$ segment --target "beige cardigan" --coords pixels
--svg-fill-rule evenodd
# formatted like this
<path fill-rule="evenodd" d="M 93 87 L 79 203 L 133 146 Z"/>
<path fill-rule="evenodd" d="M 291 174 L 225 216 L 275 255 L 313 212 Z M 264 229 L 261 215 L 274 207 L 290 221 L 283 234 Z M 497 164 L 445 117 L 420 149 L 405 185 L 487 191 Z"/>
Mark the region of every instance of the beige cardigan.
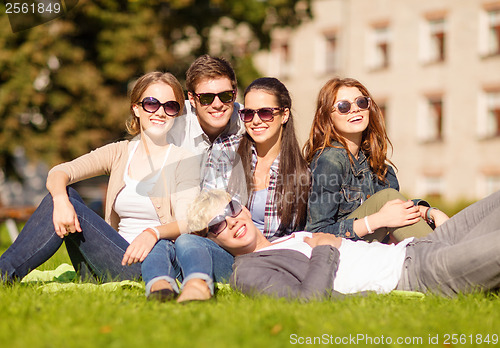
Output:
<path fill-rule="evenodd" d="M 172 147 L 166 163 L 160 176 L 152 191 L 148 194 L 155 208 L 161 224 L 165 224 L 178 220 L 186 220 L 188 206 L 194 199 L 199 192 L 200 186 L 200 156 L 195 156 L 188 151 L 171 144 Z M 100 175 L 110 175 L 106 196 L 105 213 L 105 221 L 117 230 L 120 218 L 114 210 L 114 205 L 117 195 L 125 186 L 123 177 L 129 154 L 140 137 L 138 136 L 130 141 L 122 141 L 109 144 L 96 149 L 69 162 L 60 164 L 52 168 L 49 173 L 55 171 L 61 171 L 67 174 L 70 180 L 69 184 Z M 186 233 L 186 230 L 181 230 L 181 233 Z"/>

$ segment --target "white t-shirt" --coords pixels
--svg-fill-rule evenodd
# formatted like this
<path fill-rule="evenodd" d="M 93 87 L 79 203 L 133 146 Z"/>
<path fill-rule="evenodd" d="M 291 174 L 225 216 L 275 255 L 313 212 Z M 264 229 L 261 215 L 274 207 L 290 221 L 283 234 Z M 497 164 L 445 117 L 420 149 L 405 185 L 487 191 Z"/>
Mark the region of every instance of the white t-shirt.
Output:
<path fill-rule="evenodd" d="M 162 169 L 166 162 L 170 151 L 171 145 L 167 150 L 162 167 L 151 177 L 146 180 L 135 180 L 128 175 L 131 160 L 140 142 L 137 142 L 129 157 L 124 176 L 125 187 L 120 191 L 115 200 L 114 209 L 120 218 L 118 229 L 119 234 L 130 243 L 141 233 L 147 228 L 161 225 L 161 223 L 149 195 L 158 179 Z"/>
<path fill-rule="evenodd" d="M 378 293 L 387 293 L 395 289 L 401 277 L 402 269 L 406 254 L 406 245 L 411 242 L 414 238 L 408 238 L 395 245 L 382 244 L 377 242 L 369 243 L 362 241 L 355 242 L 344 238 L 339 249 L 340 255 L 340 260 L 334 283 L 334 290 L 346 294 L 364 291 L 374 291 Z M 309 232 L 296 232 L 289 236 L 283 237 L 273 241 L 273 245 L 259 250 L 259 251 L 277 249 L 288 249 L 298 251 L 310 258 L 313 249 L 303 241 L 305 237 L 311 237 L 313 234 Z"/>

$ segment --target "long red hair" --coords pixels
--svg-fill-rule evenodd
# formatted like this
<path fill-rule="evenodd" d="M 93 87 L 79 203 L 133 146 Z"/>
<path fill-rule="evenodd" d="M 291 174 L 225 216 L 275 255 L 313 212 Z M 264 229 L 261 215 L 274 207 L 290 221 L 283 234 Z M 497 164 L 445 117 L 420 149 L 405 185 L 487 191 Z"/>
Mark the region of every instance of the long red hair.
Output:
<path fill-rule="evenodd" d="M 351 78 L 333 78 L 326 83 L 319 92 L 316 111 L 308 140 L 303 148 L 304 156 L 309 164 L 312 160 L 318 151 L 322 152 L 326 147 L 339 147 L 332 144 L 334 141 L 339 142 L 347 152 L 352 163 L 352 155 L 348 149 L 346 140 L 335 128 L 331 118 L 338 90 L 342 87 L 357 87 L 363 95 L 369 97 L 371 101 L 369 112 L 369 123 L 367 129 L 363 132 L 361 148 L 364 153 L 373 172 L 381 181 L 385 181 L 386 174 L 388 169 L 387 162 L 394 166 L 392 162 L 387 159 L 387 153 L 389 146 L 392 150 L 392 144 L 387 135 L 384 119 L 381 110 L 374 100 L 365 86 L 355 79 Z"/>

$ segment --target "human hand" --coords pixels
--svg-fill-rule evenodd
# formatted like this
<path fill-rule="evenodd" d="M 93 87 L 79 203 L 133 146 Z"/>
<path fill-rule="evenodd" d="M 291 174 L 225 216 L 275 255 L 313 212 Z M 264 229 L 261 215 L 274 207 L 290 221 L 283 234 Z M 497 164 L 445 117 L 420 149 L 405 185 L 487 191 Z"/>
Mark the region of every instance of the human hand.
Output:
<path fill-rule="evenodd" d="M 63 238 L 70 233 L 81 232 L 82 230 L 75 210 L 69 199 L 66 194 L 66 197 L 59 196 L 53 198 L 54 207 L 53 210 L 53 220 L 54 228 L 56 233 L 59 237 Z"/>
<path fill-rule="evenodd" d="M 380 227 L 399 227 L 411 225 L 419 221 L 421 213 L 419 209 L 411 200 L 405 201 L 397 199 L 389 201 L 376 213 L 379 223 L 379 227 L 373 228 L 374 230 Z"/>
<path fill-rule="evenodd" d="M 123 266 L 143 261 L 155 245 L 157 241 L 156 237 L 152 233 L 144 232 L 144 231 L 136 237 L 129 246 L 126 251 L 123 257 L 122 262 Z"/>
<path fill-rule="evenodd" d="M 430 216 L 434 221 L 436 227 L 440 226 L 441 225 L 450 218 L 449 217 L 448 215 L 438 209 L 435 208 L 431 210 L 429 214 Z"/>
<path fill-rule="evenodd" d="M 421 205 L 418 206 L 418 207 L 420 215 L 421 218 L 425 220 L 426 220 L 426 215 L 429 208 L 429 207 Z"/>
<path fill-rule="evenodd" d="M 340 246 L 342 242 L 342 238 L 336 236 L 332 234 L 331 234 L 319 232 L 312 234 L 312 237 L 305 237 L 304 240 L 307 244 L 313 248 L 320 245 L 330 245 L 338 249 Z"/>

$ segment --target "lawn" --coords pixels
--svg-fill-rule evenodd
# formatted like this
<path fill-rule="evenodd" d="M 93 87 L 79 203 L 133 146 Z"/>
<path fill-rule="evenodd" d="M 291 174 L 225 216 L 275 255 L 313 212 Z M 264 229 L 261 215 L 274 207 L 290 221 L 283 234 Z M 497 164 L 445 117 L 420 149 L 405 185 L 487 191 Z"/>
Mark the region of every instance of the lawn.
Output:
<path fill-rule="evenodd" d="M 395 346 L 445 347 L 458 346 L 469 347 L 481 342 L 481 346 L 493 346 L 498 344 L 500 332 L 500 300 L 497 295 L 474 294 L 451 299 L 432 296 L 421 297 L 396 294 L 349 298 L 338 302 L 321 301 L 305 303 L 267 298 L 249 298 L 223 287 L 212 301 L 182 305 L 175 303 L 161 303 L 146 301 L 142 287 L 126 287 L 111 291 L 103 286 L 90 291 L 79 284 L 73 289 L 50 291 L 41 282 L 0 287 L 0 347 L 240 347 L 275 347 L 317 344 L 322 345 L 382 346 L 391 343 Z M 62 249 L 42 269 L 54 269 L 60 264 L 70 260 Z M 4 252 L 8 236 L 0 229 L 0 252 Z"/>

